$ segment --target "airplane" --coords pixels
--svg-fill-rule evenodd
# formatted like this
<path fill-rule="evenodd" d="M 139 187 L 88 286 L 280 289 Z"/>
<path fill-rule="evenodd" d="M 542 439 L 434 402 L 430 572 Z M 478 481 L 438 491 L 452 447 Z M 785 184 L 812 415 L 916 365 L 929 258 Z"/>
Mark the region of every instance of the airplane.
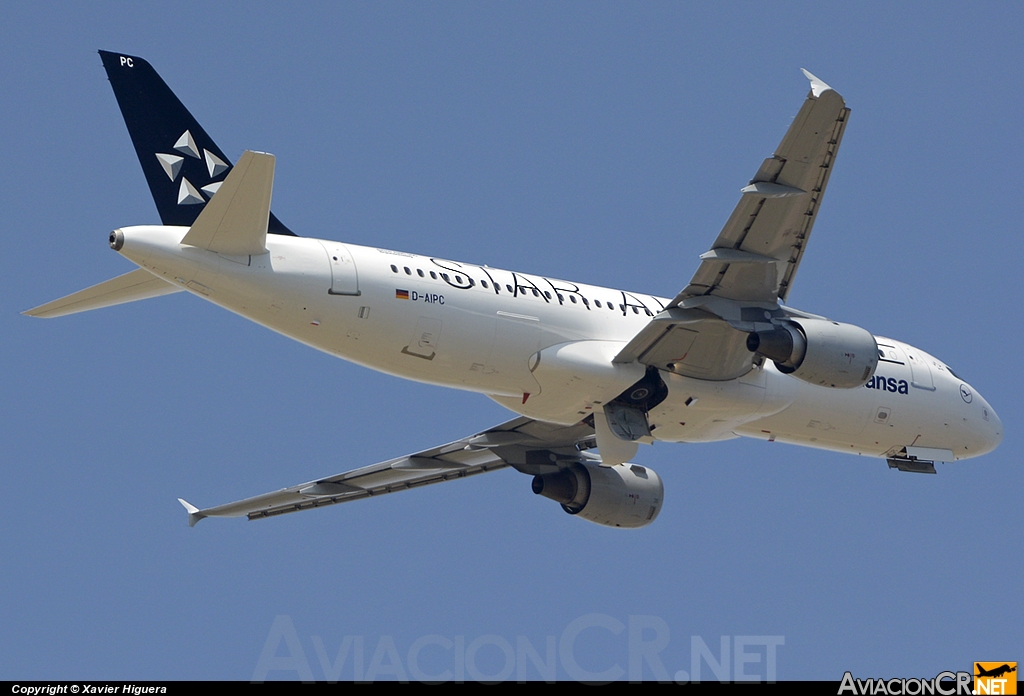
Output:
<path fill-rule="evenodd" d="M 997 678 L 1016 671 L 1016 665 L 1011 667 L 1010 664 L 1005 663 L 998 667 L 988 670 L 983 668 L 976 662 L 976 672 L 975 677 L 992 677 Z"/>
<path fill-rule="evenodd" d="M 517 415 L 508 421 L 449 443 L 234 502 L 201 509 L 182 499 L 190 526 L 207 517 L 264 518 L 433 484 L 509 467 L 532 477 L 532 491 L 555 501 L 569 514 L 611 528 L 642 528 L 655 521 L 664 501 L 664 485 L 655 471 L 633 462 L 641 444 L 709 442 L 747 437 L 885 459 L 892 470 L 935 474 L 935 462 L 953 462 L 985 454 L 1001 443 L 1003 424 L 987 401 L 943 362 L 912 345 L 785 305 L 822 201 L 850 113 L 841 95 L 805 69 L 811 88 L 777 149 L 740 191 L 740 201 L 683 289 L 672 299 L 479 265 L 296 235 L 270 211 L 275 157 L 248 150 L 233 165 L 150 65 L 139 57 L 100 50 L 100 54 L 163 224 L 122 227 L 109 234 L 109 247 L 139 267 L 121 276 L 24 312 L 33 317 L 54 317 L 184 291 L 319 350 L 390 375 L 484 394 Z"/>

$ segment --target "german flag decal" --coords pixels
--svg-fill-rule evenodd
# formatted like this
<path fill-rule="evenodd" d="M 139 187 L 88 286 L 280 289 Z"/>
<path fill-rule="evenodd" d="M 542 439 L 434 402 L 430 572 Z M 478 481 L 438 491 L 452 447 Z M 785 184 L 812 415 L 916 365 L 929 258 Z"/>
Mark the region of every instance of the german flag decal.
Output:
<path fill-rule="evenodd" d="M 410 300 L 410 295 L 408 290 L 396 289 L 396 299 L 406 300 Z"/>

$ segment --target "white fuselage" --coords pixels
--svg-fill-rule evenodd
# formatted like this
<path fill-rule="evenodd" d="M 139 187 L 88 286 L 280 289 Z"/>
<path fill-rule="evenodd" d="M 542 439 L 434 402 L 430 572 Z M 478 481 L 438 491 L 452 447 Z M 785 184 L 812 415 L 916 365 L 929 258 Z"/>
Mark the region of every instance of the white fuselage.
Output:
<path fill-rule="evenodd" d="M 419 381 L 483 393 L 521 415 L 562 424 L 577 423 L 644 376 L 643 365 L 612 363 L 612 359 L 668 302 L 663 298 L 410 254 L 315 239 L 268 235 L 266 255 L 229 257 L 180 243 L 188 228 L 147 226 L 123 228 L 123 255 L 163 279 L 282 334 L 333 355 L 388 373 Z M 951 451 L 958 460 L 991 451 L 1002 438 L 1002 424 L 987 402 L 940 361 L 909 345 L 877 336 L 881 360 L 867 387 L 840 389 L 820 387 L 779 372 L 769 360 L 734 381 L 708 381 L 662 372 L 670 395 L 649 413 L 654 441 L 697 442 L 747 436 L 873 456 L 887 456 L 908 445 Z"/>

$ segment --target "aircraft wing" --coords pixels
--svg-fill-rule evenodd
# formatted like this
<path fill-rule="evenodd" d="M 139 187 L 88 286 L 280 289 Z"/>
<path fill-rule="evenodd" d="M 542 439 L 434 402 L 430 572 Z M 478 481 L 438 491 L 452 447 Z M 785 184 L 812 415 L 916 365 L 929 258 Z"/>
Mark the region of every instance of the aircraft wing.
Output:
<path fill-rule="evenodd" d="M 825 191 L 850 112 L 841 95 L 804 70 L 811 82 L 811 91 L 773 156 L 765 160 L 748 186 L 740 190 L 743 196 L 710 250 L 701 256 L 702 263 L 688 285 L 669 306 L 675 306 L 689 296 L 714 295 L 740 301 L 773 302 L 787 298 L 793 278 L 801 260 Z"/>
<path fill-rule="evenodd" d="M 582 423 L 572 426 L 562 426 L 520 417 L 471 436 L 437 447 L 231 503 L 201 510 L 180 498 L 179 502 L 187 509 L 190 527 L 205 517 L 247 517 L 252 520 L 366 498 L 465 477 L 511 466 L 524 473 L 537 474 L 557 471 L 559 460 L 577 460 L 581 458 L 579 443 L 592 443 L 594 428 Z"/>
<path fill-rule="evenodd" d="M 803 255 L 826 188 L 850 112 L 841 96 L 820 80 L 804 70 L 812 89 L 772 157 L 765 160 L 748 185 L 741 189 L 741 199 L 709 251 L 701 255 L 701 264 L 687 286 L 667 305 L 666 310 L 639 333 L 616 358 L 616 362 L 638 361 L 698 378 L 723 380 L 735 378 L 750 369 L 752 356 L 745 348 L 747 326 L 777 314 L 779 301 L 785 301 Z"/>

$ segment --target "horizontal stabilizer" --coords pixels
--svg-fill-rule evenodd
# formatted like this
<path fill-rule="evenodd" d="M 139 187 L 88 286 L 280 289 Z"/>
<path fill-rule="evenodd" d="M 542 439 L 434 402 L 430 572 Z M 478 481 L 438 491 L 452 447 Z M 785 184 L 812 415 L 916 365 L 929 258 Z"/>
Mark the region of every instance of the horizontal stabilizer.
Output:
<path fill-rule="evenodd" d="M 257 255 L 266 253 L 266 241 L 274 176 L 275 158 L 271 154 L 246 151 L 228 175 L 215 197 L 208 202 L 181 243 L 228 255 Z"/>
<path fill-rule="evenodd" d="M 44 318 L 52 318 L 76 313 L 174 293 L 183 290 L 141 268 L 48 303 L 23 312 L 25 315 Z"/>

